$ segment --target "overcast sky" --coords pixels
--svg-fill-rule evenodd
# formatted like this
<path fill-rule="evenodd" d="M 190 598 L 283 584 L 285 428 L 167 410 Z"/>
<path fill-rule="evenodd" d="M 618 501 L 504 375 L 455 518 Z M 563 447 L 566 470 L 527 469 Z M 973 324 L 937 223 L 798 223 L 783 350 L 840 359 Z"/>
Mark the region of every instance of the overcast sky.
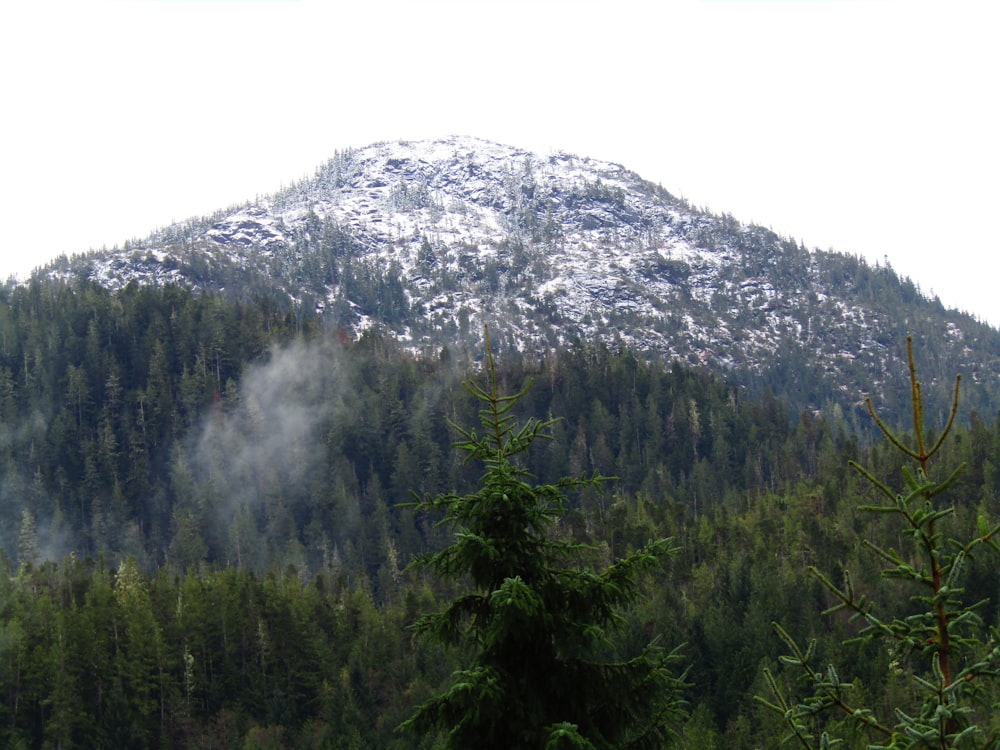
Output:
<path fill-rule="evenodd" d="M 371 0 L 75 0 L 63 3 L 21 0 L 0 8 L 0 277 L 25 273 L 54 257 L 147 236 L 151 229 L 270 193 L 310 173 L 338 149 L 388 140 L 470 134 L 547 154 L 558 149 L 620 163 L 697 205 L 769 227 L 806 244 L 888 262 L 945 303 L 1000 325 L 998 210 L 1000 203 L 1000 47 L 995 2 L 896 0 Z"/>

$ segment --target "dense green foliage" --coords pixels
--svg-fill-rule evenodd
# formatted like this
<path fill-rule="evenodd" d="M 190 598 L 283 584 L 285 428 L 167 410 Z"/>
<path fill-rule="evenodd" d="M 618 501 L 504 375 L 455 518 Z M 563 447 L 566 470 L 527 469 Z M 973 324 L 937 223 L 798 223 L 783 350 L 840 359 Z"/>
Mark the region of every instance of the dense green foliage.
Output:
<path fill-rule="evenodd" d="M 898 533 L 887 542 L 872 537 L 863 541 L 883 567 L 881 577 L 915 589 L 908 611 L 884 613 L 862 593 L 855 590 L 847 570 L 840 586 L 814 567 L 809 568 L 836 600 L 823 614 L 845 612 L 863 625 L 852 644 L 889 644 L 895 670 L 910 677 L 911 695 L 894 697 L 891 717 L 877 709 L 853 702 L 852 687 L 831 664 L 825 671 L 814 663 L 815 640 L 804 650 L 777 622 L 773 626 L 792 652 L 781 659 L 800 668 L 807 685 L 805 698 L 797 702 L 788 699 L 769 669 L 764 671 L 776 703 L 758 699 L 784 718 L 801 746 L 823 748 L 836 744 L 828 731 L 818 731 L 814 725 L 832 711 L 843 713 L 857 724 L 851 728 L 876 746 L 907 750 L 918 748 L 996 748 L 1000 743 L 1000 723 L 988 683 L 1000 673 L 1000 628 L 987 625 L 977 612 L 989 602 L 979 591 L 971 601 L 965 595 L 966 561 L 980 553 L 986 555 L 988 564 L 996 564 L 1000 550 L 995 538 L 1000 527 L 980 514 L 975 535 L 961 542 L 942 532 L 955 511 L 954 505 L 940 499 L 965 469 L 966 463 L 941 471 L 932 461 L 948 437 L 957 414 L 961 377 L 957 377 L 949 420 L 933 443 L 924 423 L 924 402 L 910 339 L 908 346 L 913 424 L 912 443 L 895 433 L 876 413 L 869 399 L 866 406 L 891 446 L 909 461 L 903 470 L 906 489 L 897 492 L 859 464 L 851 462 L 877 493 L 879 502 L 858 507 L 860 511 L 885 516 L 898 523 Z"/>
<path fill-rule="evenodd" d="M 416 630 L 447 646 L 469 646 L 473 653 L 470 664 L 455 674 L 448 690 L 421 705 L 403 727 L 420 736 L 444 729 L 447 748 L 663 748 L 673 736 L 670 723 L 678 721 L 681 681 L 670 671 L 669 656 L 651 644 L 638 654 L 619 655 L 613 660 L 598 659 L 613 643 L 612 634 L 620 623 L 620 611 L 636 603 L 638 578 L 672 551 L 669 539 L 653 540 L 599 572 L 584 563 L 593 550 L 554 534 L 567 505 L 566 491 L 601 486 L 601 475 L 559 479 L 555 484 L 536 484 L 517 460 L 558 421 L 530 418 L 521 426 L 515 409 L 532 384 L 508 396 L 498 391 L 496 367 L 487 332 L 487 389 L 470 380 L 462 384 L 482 406 L 479 417 L 483 433 L 455 426 L 462 438 L 457 447 L 486 469 L 475 492 L 462 495 L 451 493 L 421 500 L 417 509 L 443 515 L 442 523 L 455 530 L 455 539 L 442 550 L 417 557 L 416 564 L 450 581 L 469 581 L 472 591 L 453 598 L 443 609 L 420 617 Z"/>
<path fill-rule="evenodd" d="M 414 555 L 444 549 L 451 536 L 406 506 L 413 490 L 423 497 L 474 492 L 482 473 L 456 456 L 448 423 L 475 424 L 478 405 L 459 385 L 476 370 L 475 354 L 453 347 L 415 356 L 373 333 L 355 341 L 264 299 L 252 304 L 166 287 L 106 291 L 85 281 L 67 285 L 37 282 L 0 292 L 0 659 L 0 745 L 15 747 L 417 747 L 433 743 L 393 732 L 414 708 L 446 689 L 467 656 L 412 637 L 407 625 L 457 596 L 462 587 L 405 567 Z M 907 688 L 886 649 L 843 646 L 859 626 L 819 612 L 835 603 L 829 591 L 805 570 L 854 571 L 853 586 L 890 611 L 907 611 L 909 597 L 877 574 L 859 541 L 889 524 L 854 512 L 858 498 L 876 500 L 865 479 L 847 464 L 855 459 L 891 487 L 902 483 L 897 456 L 859 430 L 867 415 L 844 408 L 797 415 L 763 386 L 759 399 L 700 371 L 645 362 L 627 352 L 580 344 L 534 360 L 500 343 L 497 375 L 503 390 L 536 379 L 519 403 L 519 413 L 551 423 L 552 439 L 533 443 L 522 464 L 535 477 L 614 475 L 611 485 L 572 488 L 557 527 L 561 539 L 596 547 L 595 570 L 642 548 L 650 538 L 672 537 L 680 550 L 666 571 L 638 578 L 641 598 L 623 614 L 619 648 L 634 655 L 655 638 L 668 651 L 683 643 L 691 717 L 680 730 L 685 747 L 767 748 L 787 732 L 780 717 L 757 710 L 748 696 L 767 693 L 762 665 L 775 672 L 785 646 L 769 626 L 777 618 L 799 640 L 817 638 L 817 658 L 851 676 L 867 703 L 883 706 Z M 974 538 L 979 516 L 994 518 L 1000 479 L 1000 420 L 964 410 L 937 457 L 946 466 L 968 463 L 947 492 L 954 538 Z M 979 555 L 966 561 L 966 595 L 986 625 L 997 624 L 1000 571 Z M 944 425 L 928 414 L 930 431 Z"/>

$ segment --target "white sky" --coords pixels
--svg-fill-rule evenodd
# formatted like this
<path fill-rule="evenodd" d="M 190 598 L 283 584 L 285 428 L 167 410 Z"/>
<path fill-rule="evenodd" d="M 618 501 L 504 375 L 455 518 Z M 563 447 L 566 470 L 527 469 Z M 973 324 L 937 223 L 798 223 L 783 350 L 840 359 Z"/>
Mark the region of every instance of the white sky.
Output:
<path fill-rule="evenodd" d="M 559 149 L 620 163 L 697 205 L 762 224 L 814 247 L 862 255 L 891 265 L 946 303 L 1000 325 L 998 216 L 1000 161 L 1000 8 L 991 0 L 648 0 L 326 0 L 17 0 L 0 8 L 0 278 L 25 273 L 54 257 L 144 237 L 154 228 L 276 191 L 309 173 L 339 149 L 387 140 L 467 134 L 548 153 Z"/>

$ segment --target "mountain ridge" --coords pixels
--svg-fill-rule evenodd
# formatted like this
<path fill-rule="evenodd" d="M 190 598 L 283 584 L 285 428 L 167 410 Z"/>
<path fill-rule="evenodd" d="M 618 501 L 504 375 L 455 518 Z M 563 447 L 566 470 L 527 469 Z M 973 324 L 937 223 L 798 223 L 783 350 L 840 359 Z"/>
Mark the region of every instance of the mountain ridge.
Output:
<path fill-rule="evenodd" d="M 929 382 L 950 382 L 946 361 L 991 394 L 972 401 L 995 409 L 1000 338 L 992 328 L 926 298 L 912 281 L 848 255 L 812 249 L 765 228 L 699 210 L 619 164 L 556 151 L 546 156 L 467 135 L 430 140 L 386 142 L 338 152 L 311 176 L 271 195 L 169 226 L 117 248 L 58 261 L 43 271 L 54 278 L 91 278 L 114 290 L 128 283 L 175 283 L 237 296 L 275 295 L 305 314 L 317 314 L 355 336 L 372 327 L 390 334 L 417 350 L 475 338 L 483 323 L 493 324 L 521 348 L 541 351 L 577 340 L 598 340 L 651 356 L 716 370 L 743 382 L 778 383 L 801 408 L 823 409 L 831 391 L 884 394 L 904 357 L 905 335 L 936 336 L 943 342 L 942 368 L 929 372 Z"/>

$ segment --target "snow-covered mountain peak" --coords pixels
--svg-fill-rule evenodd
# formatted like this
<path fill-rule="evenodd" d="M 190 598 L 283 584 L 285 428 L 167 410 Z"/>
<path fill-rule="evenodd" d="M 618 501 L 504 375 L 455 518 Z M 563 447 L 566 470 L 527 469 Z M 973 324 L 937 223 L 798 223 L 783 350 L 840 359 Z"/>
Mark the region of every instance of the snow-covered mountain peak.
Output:
<path fill-rule="evenodd" d="M 790 356 L 809 361 L 817 376 L 837 379 L 849 368 L 853 380 L 872 382 L 884 373 L 887 341 L 894 340 L 902 323 L 891 320 L 882 301 L 866 293 L 872 272 L 860 261 L 836 254 L 813 252 L 769 230 L 697 211 L 621 165 L 560 152 L 544 155 L 464 135 L 430 140 L 388 142 L 337 152 L 308 179 L 255 202 L 170 226 L 123 248 L 74 259 L 51 269 L 54 274 L 90 276 L 113 288 L 135 280 L 145 283 L 175 282 L 240 295 L 276 294 L 350 332 L 377 326 L 418 349 L 476 335 L 485 320 L 522 348 L 543 349 L 577 339 L 601 339 L 655 356 L 752 373 L 766 371 Z M 894 277 L 893 293 L 899 295 L 902 282 Z M 988 375 L 981 361 L 973 368 Z"/>

